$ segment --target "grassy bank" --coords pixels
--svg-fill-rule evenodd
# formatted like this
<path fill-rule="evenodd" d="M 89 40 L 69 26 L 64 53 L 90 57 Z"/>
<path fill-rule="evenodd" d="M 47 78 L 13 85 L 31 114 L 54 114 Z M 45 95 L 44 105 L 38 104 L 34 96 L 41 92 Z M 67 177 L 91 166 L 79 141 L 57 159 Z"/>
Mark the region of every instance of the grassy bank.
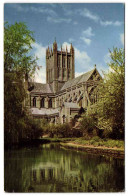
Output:
<path fill-rule="evenodd" d="M 96 136 L 94 137 L 93 138 L 89 140 L 85 140 L 84 138 L 78 138 L 73 141 L 73 143 L 85 145 L 89 146 L 90 144 L 90 146 L 99 147 L 115 148 L 119 148 L 124 149 L 124 142 L 123 140 L 119 140 L 105 139 L 107 138 L 103 139 L 100 138 Z"/>
<path fill-rule="evenodd" d="M 102 139 L 97 136 L 93 137 L 92 139 L 88 140 L 87 141 L 84 137 L 76 138 L 51 138 L 47 137 L 49 138 L 43 138 L 39 140 L 42 140 L 52 142 L 63 142 L 68 143 L 66 142 L 71 142 L 77 145 L 78 144 L 87 146 L 100 147 L 105 148 L 103 147 L 110 148 L 115 148 L 124 150 L 124 142 L 123 140 L 119 140 L 105 139 L 107 138 L 103 139 Z"/>

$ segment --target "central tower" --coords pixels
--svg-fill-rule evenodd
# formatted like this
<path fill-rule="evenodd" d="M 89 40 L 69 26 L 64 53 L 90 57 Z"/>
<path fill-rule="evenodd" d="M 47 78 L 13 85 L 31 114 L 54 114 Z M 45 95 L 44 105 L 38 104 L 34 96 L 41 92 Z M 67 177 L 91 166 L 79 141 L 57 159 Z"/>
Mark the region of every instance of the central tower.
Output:
<path fill-rule="evenodd" d="M 74 78 L 75 74 L 74 61 L 74 49 L 72 45 L 72 43 L 70 47 L 70 52 L 68 52 L 67 47 L 66 45 L 66 51 L 62 50 L 62 46 L 60 51 L 57 50 L 57 44 L 55 40 L 53 44 L 53 48 L 49 49 L 49 46 L 46 50 L 46 83 L 50 84 L 52 86 L 53 90 L 55 93 L 60 90 L 64 83 L 69 80 Z"/>

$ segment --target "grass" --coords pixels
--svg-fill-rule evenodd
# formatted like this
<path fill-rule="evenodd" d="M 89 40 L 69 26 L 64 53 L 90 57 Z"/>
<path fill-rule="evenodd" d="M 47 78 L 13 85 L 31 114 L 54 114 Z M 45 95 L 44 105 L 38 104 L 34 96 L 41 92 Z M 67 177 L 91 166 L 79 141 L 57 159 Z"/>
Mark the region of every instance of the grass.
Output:
<path fill-rule="evenodd" d="M 50 137 L 46 138 L 41 138 L 41 140 L 44 139 L 42 140 L 53 142 L 72 142 L 77 144 L 86 145 L 93 145 L 95 147 L 101 146 L 102 147 L 115 148 L 115 147 L 117 148 L 124 149 L 124 141 L 122 140 L 116 140 L 108 139 L 104 138 L 106 139 L 101 139 L 100 137 L 96 136 L 92 138 L 93 139 L 87 140 L 87 139 L 83 137 L 77 138 L 48 138 Z"/>
<path fill-rule="evenodd" d="M 124 149 L 124 141 L 122 140 L 118 140 L 106 139 L 102 139 L 97 136 L 93 137 L 92 139 L 88 140 L 87 140 L 84 138 L 78 138 L 73 141 L 73 142 L 77 144 L 88 145 L 93 145 L 94 147 L 103 146 L 101 147 L 115 148 L 115 147 L 118 148 Z"/>

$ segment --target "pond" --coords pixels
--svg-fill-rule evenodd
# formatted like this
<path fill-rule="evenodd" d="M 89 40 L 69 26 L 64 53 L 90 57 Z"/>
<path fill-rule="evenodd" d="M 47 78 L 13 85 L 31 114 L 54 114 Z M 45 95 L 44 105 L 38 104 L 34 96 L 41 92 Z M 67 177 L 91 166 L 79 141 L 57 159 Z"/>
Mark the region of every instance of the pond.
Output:
<path fill-rule="evenodd" d="M 111 157 L 91 154 L 86 153 L 75 150 L 65 149 L 58 143 L 50 143 L 48 144 L 44 144 L 34 147 L 26 147 L 17 149 L 9 150 L 5 150 L 5 154 L 4 179 L 5 180 L 4 185 L 6 192 L 120 192 L 124 191 L 124 160 Z"/>

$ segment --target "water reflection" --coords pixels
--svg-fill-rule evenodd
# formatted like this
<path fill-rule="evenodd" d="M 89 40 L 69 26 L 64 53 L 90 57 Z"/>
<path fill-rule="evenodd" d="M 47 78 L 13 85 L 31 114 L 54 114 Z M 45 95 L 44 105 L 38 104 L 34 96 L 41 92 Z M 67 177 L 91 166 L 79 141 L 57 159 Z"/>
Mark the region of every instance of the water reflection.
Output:
<path fill-rule="evenodd" d="M 10 192 L 116 192 L 124 190 L 124 161 L 120 159 L 87 154 L 83 152 L 77 152 L 75 151 L 62 149 L 59 144 L 46 144 L 39 147 L 34 148 L 30 149 L 26 148 L 18 150 L 5 151 L 5 191 Z"/>

